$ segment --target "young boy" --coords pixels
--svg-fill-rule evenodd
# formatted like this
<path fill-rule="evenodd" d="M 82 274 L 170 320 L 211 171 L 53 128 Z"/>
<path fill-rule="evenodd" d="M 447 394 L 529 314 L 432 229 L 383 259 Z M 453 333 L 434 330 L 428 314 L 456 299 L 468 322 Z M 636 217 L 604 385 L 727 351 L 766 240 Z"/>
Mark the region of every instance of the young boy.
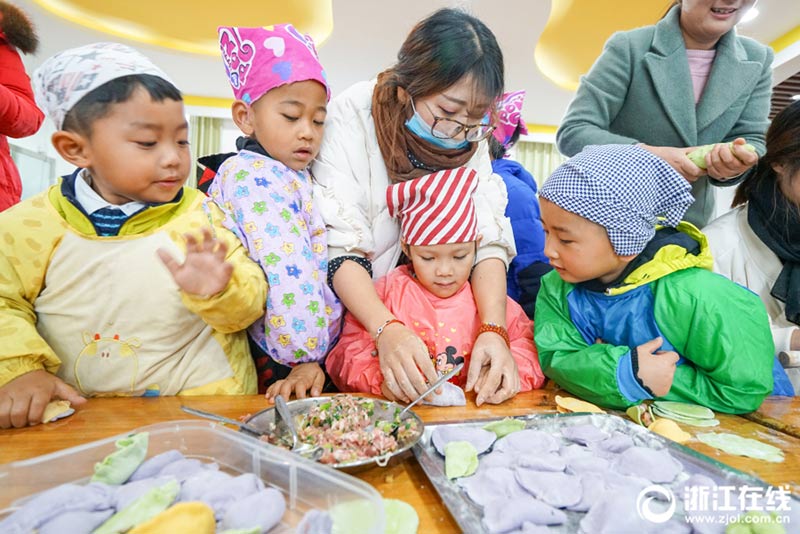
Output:
<path fill-rule="evenodd" d="M 222 226 L 222 213 L 196 190 L 182 188 L 190 167 L 187 126 L 181 94 L 158 68 L 132 48 L 112 43 L 99 43 L 61 52 L 44 63 L 33 76 L 38 102 L 59 128 L 51 140 L 59 154 L 78 169 L 48 190 L 0 215 L 0 358 L 0 428 L 39 423 L 45 405 L 55 397 L 81 404 L 85 395 L 255 394 L 255 372 L 243 331 L 263 313 L 267 285 L 262 272 L 247 256 L 237 237 Z"/>
<path fill-rule="evenodd" d="M 536 306 L 535 339 L 544 373 L 572 393 L 603 406 L 619 409 L 653 398 L 696 403 L 727 414 L 754 411 L 773 388 L 773 348 L 768 319 L 762 303 L 755 294 L 710 271 L 712 260 L 704 234 L 680 218 L 693 200 L 690 186 L 669 164 L 640 147 L 625 145 L 590 146 L 558 168 L 540 189 L 540 202 L 546 238 L 545 252 L 555 270 L 544 277 Z"/>
<path fill-rule="evenodd" d="M 266 27 L 219 27 L 219 35 L 223 61 L 236 99 L 232 107 L 232 118 L 245 136 L 237 141 L 238 153 L 223 162 L 209 189 L 209 194 L 227 215 L 226 224 L 240 237 L 251 257 L 265 272 L 269 285 L 265 315 L 250 327 L 251 348 L 255 357 L 260 389 L 265 390 L 268 401 L 280 394 L 288 399 L 293 393 L 299 398 L 321 394 L 325 378 L 321 364 L 337 337 L 341 326 L 342 307 L 327 283 L 327 245 L 325 224 L 312 199 L 312 180 L 307 168 L 319 151 L 323 133 L 329 89 L 311 38 L 300 34 L 290 23 Z"/>
<path fill-rule="evenodd" d="M 477 172 L 462 167 L 443 171 L 387 186 L 386 198 L 390 216 L 400 218 L 402 248 L 411 263 L 395 269 L 376 282 L 377 293 L 394 317 L 380 328 L 379 332 L 391 323 L 400 322 L 417 333 L 424 342 L 439 374 L 444 374 L 463 361 L 466 367 L 450 381 L 457 386 L 465 386 L 470 357 L 476 338 L 487 332 L 499 333 L 509 346 L 518 372 L 513 383 L 504 383 L 496 395 L 487 397 L 480 393 L 476 399 L 478 406 L 484 402 L 497 403 L 516 393 L 541 387 L 544 381 L 532 337 L 532 324 L 518 304 L 507 297 L 506 319 L 507 329 L 499 325 L 482 324 L 469 280 L 474 264 L 479 237 L 473 193 L 477 186 Z M 327 368 L 335 384 L 343 391 L 370 392 L 394 399 L 380 368 L 376 347 L 377 341 L 351 314 L 347 314 L 340 341 L 327 357 Z M 447 387 L 441 396 L 432 396 L 433 404 L 464 404 L 464 393 Z"/>

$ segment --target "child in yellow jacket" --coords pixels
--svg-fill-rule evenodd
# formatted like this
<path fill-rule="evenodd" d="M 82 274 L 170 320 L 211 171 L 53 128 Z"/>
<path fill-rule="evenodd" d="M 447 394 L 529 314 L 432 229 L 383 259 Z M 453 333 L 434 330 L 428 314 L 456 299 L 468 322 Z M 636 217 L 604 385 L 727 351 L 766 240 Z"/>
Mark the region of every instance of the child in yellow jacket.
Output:
<path fill-rule="evenodd" d="M 78 170 L 49 189 L 0 215 L 0 428 L 19 427 L 40 422 L 45 405 L 56 397 L 81 405 L 84 396 L 206 394 L 243 394 L 256 392 L 255 371 L 243 330 L 262 315 L 266 298 L 266 282 L 262 270 L 250 260 L 238 239 L 222 226 L 222 213 L 197 190 L 182 187 L 190 170 L 188 131 L 181 95 L 164 73 L 132 48 L 113 43 L 99 43 L 65 51 L 47 60 L 33 76 L 37 100 L 59 129 L 51 138 L 55 149 Z"/>

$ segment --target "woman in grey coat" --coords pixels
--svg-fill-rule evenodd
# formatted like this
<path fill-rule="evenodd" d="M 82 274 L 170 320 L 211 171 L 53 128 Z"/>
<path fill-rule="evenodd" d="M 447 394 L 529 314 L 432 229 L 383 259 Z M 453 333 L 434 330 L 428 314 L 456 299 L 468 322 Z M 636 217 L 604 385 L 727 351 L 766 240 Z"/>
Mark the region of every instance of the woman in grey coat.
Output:
<path fill-rule="evenodd" d="M 754 40 L 737 35 L 734 26 L 756 0 L 681 0 L 655 25 L 615 34 L 607 41 L 602 54 L 584 77 L 557 133 L 558 150 L 570 157 L 592 144 L 638 143 L 667 161 L 691 183 L 695 201 L 684 218 L 702 228 L 712 217 L 714 206 L 713 191 L 707 185 L 726 186 L 737 184 L 765 151 L 764 139 L 770 106 L 772 50 Z M 719 144 L 706 156 L 707 170 L 700 169 L 685 156 L 698 145 L 736 141 L 734 147 Z M 756 154 L 739 146 L 746 142 L 756 147 Z"/>

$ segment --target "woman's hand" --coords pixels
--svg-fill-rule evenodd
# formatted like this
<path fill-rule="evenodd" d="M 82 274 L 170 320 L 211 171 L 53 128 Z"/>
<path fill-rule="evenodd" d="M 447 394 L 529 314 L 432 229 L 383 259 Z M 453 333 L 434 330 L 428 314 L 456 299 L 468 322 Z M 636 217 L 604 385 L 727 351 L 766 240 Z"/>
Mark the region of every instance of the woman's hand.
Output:
<path fill-rule="evenodd" d="M 312 397 L 316 397 L 320 395 L 325 381 L 325 375 L 320 365 L 316 362 L 308 362 L 299 364 L 293 367 L 286 379 L 279 380 L 270 385 L 266 392 L 265 396 L 268 402 L 274 402 L 275 396 L 280 395 L 289 400 L 293 392 L 297 399 L 305 399 L 309 390 Z"/>
<path fill-rule="evenodd" d="M 158 249 L 157 254 L 170 272 L 177 285 L 185 292 L 191 295 L 210 297 L 222 292 L 226 287 L 232 275 L 233 265 L 225 261 L 227 253 L 227 245 L 213 237 L 209 228 L 202 228 L 202 241 L 198 241 L 192 234 L 184 234 L 186 242 L 186 255 L 184 263 L 179 263 L 170 253 L 163 249 Z"/>
<path fill-rule="evenodd" d="M 737 177 L 748 170 L 758 162 L 758 154 L 743 147 L 747 142 L 742 138 L 738 138 L 733 141 L 733 149 L 726 143 L 722 143 L 716 144 L 712 150 L 706 155 L 707 175 L 718 180 L 725 180 Z"/>
<path fill-rule="evenodd" d="M 377 347 L 380 366 L 384 379 L 382 390 L 385 395 L 388 390 L 392 396 L 386 395 L 390 400 L 400 400 L 406 402 L 410 402 L 426 391 L 431 383 L 437 380 L 438 376 L 427 348 L 422 340 L 411 330 L 400 323 L 391 323 L 386 326 L 378 338 Z"/>
<path fill-rule="evenodd" d="M 664 160 L 668 163 L 690 183 L 695 181 L 707 172 L 693 163 L 686 155 L 693 151 L 696 147 L 681 148 L 660 146 L 651 146 L 642 143 L 638 145 Z"/>
<path fill-rule="evenodd" d="M 485 402 L 492 404 L 498 404 L 517 394 L 520 388 L 520 381 L 517 365 L 504 339 L 499 334 L 492 332 L 483 332 L 477 338 L 473 347 L 470 362 L 467 378 L 466 391 L 474 389 L 477 393 L 476 403 L 479 407 Z"/>

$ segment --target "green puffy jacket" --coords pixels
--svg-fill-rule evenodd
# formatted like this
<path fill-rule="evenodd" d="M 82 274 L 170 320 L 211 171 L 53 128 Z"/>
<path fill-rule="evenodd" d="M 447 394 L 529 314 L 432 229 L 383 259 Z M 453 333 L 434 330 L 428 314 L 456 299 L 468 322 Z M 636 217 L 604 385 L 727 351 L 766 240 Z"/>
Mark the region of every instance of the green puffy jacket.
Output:
<path fill-rule="evenodd" d="M 575 285 L 564 282 L 555 271 L 543 277 L 536 306 L 535 339 L 542 369 L 546 375 L 577 396 L 609 408 L 622 409 L 652 397 L 634 375 L 630 349 L 660 336 L 664 340 L 660 350 L 677 352 L 680 356 L 671 389 L 662 399 L 701 404 L 719 412 L 742 413 L 755 410 L 773 389 L 774 348 L 766 310 L 757 295 L 710 270 L 712 261 L 704 235 L 691 224 L 681 223 L 677 229 L 662 229 L 623 275 L 621 282 L 602 289 L 587 283 Z"/>

